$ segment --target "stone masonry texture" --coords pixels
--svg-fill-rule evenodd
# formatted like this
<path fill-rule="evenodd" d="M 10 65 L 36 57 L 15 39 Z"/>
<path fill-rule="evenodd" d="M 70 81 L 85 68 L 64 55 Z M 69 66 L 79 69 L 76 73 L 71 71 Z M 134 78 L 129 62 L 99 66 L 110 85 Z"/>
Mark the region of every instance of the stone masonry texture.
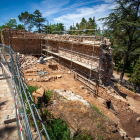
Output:
<path fill-rule="evenodd" d="M 42 50 L 47 48 L 47 50 L 60 55 L 60 56 L 64 56 L 70 59 L 71 59 L 71 53 L 72 55 L 72 60 L 80 62 L 88 66 L 92 65 L 92 68 L 98 68 L 102 69 L 97 72 L 93 71 L 92 71 L 91 75 L 91 79 L 96 79 L 96 78 L 100 80 L 100 84 L 108 85 L 111 81 L 111 77 L 113 73 L 114 65 L 112 56 L 111 47 L 106 45 L 105 42 L 108 42 L 108 39 L 102 38 L 101 36 L 97 36 L 95 39 L 91 37 L 86 37 L 82 36 L 80 37 L 67 35 L 69 34 L 59 36 L 58 34 L 53 35 L 51 34 L 46 35 L 42 34 L 37 34 L 21 30 L 11 29 L 3 29 L 1 34 L 2 43 L 6 45 L 11 45 L 12 49 L 17 52 L 25 54 L 41 54 L 41 52 L 45 54 L 46 54 L 46 52 Z M 72 69 L 85 76 L 85 77 L 89 78 L 90 70 L 87 68 L 77 64 L 73 62 L 72 65 Z M 58 62 L 65 64 L 70 67 L 72 63 L 68 60 L 60 57 Z M 93 64 L 92 62 L 92 58 L 93 48 L 94 46 L 94 56 L 97 58 L 93 58 Z M 56 55 L 48 53 L 48 55 L 51 55 L 57 58 L 58 58 L 58 55 Z M 104 44 L 101 44 L 101 40 L 103 40 Z M 95 43 L 95 45 L 91 44 L 89 43 Z M 98 59 L 99 57 L 100 59 L 99 63 L 97 57 Z M 76 42 L 72 42 L 72 40 L 74 41 Z M 73 52 L 70 51 L 72 50 Z"/>

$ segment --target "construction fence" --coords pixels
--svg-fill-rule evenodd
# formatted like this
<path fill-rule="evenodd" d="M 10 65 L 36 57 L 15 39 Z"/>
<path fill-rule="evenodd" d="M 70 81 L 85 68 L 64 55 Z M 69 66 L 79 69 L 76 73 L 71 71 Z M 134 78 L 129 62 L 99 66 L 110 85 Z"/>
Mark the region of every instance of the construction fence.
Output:
<path fill-rule="evenodd" d="M 7 80 L 8 85 L 13 96 L 15 105 L 16 114 L 17 122 L 17 126 L 19 139 L 24 140 L 29 140 L 38 139 L 42 140 L 42 135 L 41 133 L 45 134 L 45 135 L 48 140 L 50 139 L 46 130 L 45 125 L 42 120 L 37 109 L 36 105 L 33 100 L 30 92 L 25 82 L 25 80 L 22 68 L 21 67 L 19 58 L 16 53 L 16 52 L 13 51 L 10 45 L 9 46 L 3 45 L 3 46 L 1 49 L 0 63 L 4 75 Z M 30 119 L 32 120 L 36 129 L 36 135 L 34 135 L 30 125 Z M 38 126 L 38 122 L 40 126 L 41 124 L 41 127 Z"/>

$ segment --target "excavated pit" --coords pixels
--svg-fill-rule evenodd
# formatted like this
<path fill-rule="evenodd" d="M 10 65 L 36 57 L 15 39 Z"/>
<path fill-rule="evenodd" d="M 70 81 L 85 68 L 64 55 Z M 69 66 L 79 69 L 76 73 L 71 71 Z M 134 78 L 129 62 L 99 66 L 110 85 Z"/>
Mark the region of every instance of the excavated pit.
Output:
<path fill-rule="evenodd" d="M 36 68 L 39 69 L 35 71 L 33 70 L 34 68 L 33 67 L 23 71 L 25 75 L 29 75 L 33 74 L 34 75 L 41 69 L 45 71 L 49 72 L 48 78 L 49 76 L 54 77 L 46 81 L 42 79 L 42 81 L 36 81 L 33 79 L 37 77 L 35 76 L 25 76 L 27 84 L 33 86 L 43 87 L 47 90 L 48 88 L 53 90 L 58 89 L 63 89 L 66 91 L 70 90 L 71 92 L 84 98 L 84 100 L 99 107 L 102 112 L 108 117 L 112 120 L 119 124 L 119 127 L 122 132 L 122 137 L 127 137 L 127 135 L 130 137 L 138 137 L 140 136 L 138 132 L 140 128 L 139 124 L 136 120 L 132 122 L 128 122 L 129 126 L 133 127 L 132 128 L 128 127 L 124 121 L 124 116 L 128 115 L 128 120 L 133 118 L 136 117 L 140 116 L 140 113 L 137 112 L 138 110 L 137 106 L 133 106 L 133 104 L 129 103 L 129 101 L 125 99 L 118 94 L 117 94 L 113 88 L 109 87 L 104 87 L 100 86 L 98 90 L 100 92 L 94 97 L 92 93 L 88 91 L 88 87 L 87 87 L 82 83 L 74 78 L 75 76 L 74 72 L 70 71 L 70 69 L 59 64 L 54 60 L 49 60 L 51 61 L 43 64 L 36 64 Z M 57 69 L 53 70 L 49 65 L 52 64 L 57 65 Z M 139 103 L 136 105 L 140 105 L 140 102 L 137 100 L 135 101 Z M 137 127 L 136 129 L 133 125 L 134 125 L 138 126 Z M 129 92 L 128 96 L 129 98 L 130 94 Z M 57 76 L 61 78 L 56 78 Z M 120 90 L 118 87 L 118 91 Z M 42 78 L 45 77 L 44 75 Z"/>

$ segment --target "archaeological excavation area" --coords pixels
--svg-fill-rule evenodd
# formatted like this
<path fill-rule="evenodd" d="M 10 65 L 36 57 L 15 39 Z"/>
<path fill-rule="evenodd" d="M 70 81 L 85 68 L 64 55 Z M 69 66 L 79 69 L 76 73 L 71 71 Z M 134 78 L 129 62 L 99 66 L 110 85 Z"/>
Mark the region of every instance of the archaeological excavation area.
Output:
<path fill-rule="evenodd" d="M 60 34 L 59 32 L 55 34 L 37 34 L 23 30 L 9 29 L 3 29 L 1 37 L 3 45 L 11 45 L 12 49 L 18 54 L 26 82 L 28 86 L 33 86 L 44 89 L 47 91 L 53 91 L 52 95 L 48 104 L 41 109 L 43 110 L 47 109 L 51 113 L 54 118 L 60 118 L 66 122 L 70 129 L 71 138 L 78 132 L 82 132 L 85 131 L 95 139 L 109 139 L 115 140 L 128 139 L 133 140 L 140 136 L 140 96 L 132 92 L 111 80 L 113 73 L 114 65 L 111 47 L 109 40 L 102 35 L 96 36 L 96 30 L 93 29 L 94 35 L 70 35 L 65 32 Z M 38 104 L 40 96 L 35 93 L 31 95 L 33 96 L 36 104 Z"/>

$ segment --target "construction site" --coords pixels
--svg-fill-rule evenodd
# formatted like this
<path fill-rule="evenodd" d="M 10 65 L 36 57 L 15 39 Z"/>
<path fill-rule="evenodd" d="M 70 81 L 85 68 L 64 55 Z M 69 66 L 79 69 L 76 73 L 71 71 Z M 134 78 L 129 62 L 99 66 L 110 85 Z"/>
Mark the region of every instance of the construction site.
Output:
<path fill-rule="evenodd" d="M 74 30 L 68 30 L 73 33 L 68 35 L 68 31 L 58 31 L 51 34 L 45 33 L 47 34 L 37 34 L 23 30 L 10 29 L 6 28 L 1 31 L 1 38 L 3 47 L 8 46 L 18 55 L 20 63 L 19 69 L 22 69 L 21 78 L 23 78 L 28 86 L 32 86 L 47 91 L 52 91 L 53 93 L 49 102 L 48 105 L 41 107 L 43 112 L 46 108 L 54 118 L 60 118 L 66 122 L 70 129 L 71 138 L 73 138 L 76 132 L 81 132 L 86 131 L 94 139 L 117 140 L 125 139 L 128 140 L 138 140 L 140 136 L 140 95 L 132 92 L 119 84 L 112 81 L 114 66 L 111 44 L 109 39 L 103 37 L 103 31 L 101 30 L 99 35 L 97 29 L 87 29 L 95 35 L 84 35 L 85 30 L 76 30 L 77 35 L 73 34 Z M 33 92 L 32 97 L 36 105 L 44 102 L 44 93 L 40 94 Z M 11 60 L 7 53 L 6 48 L 4 54 L 6 60 L 9 64 Z M 80 32 L 84 33 L 80 34 Z"/>

